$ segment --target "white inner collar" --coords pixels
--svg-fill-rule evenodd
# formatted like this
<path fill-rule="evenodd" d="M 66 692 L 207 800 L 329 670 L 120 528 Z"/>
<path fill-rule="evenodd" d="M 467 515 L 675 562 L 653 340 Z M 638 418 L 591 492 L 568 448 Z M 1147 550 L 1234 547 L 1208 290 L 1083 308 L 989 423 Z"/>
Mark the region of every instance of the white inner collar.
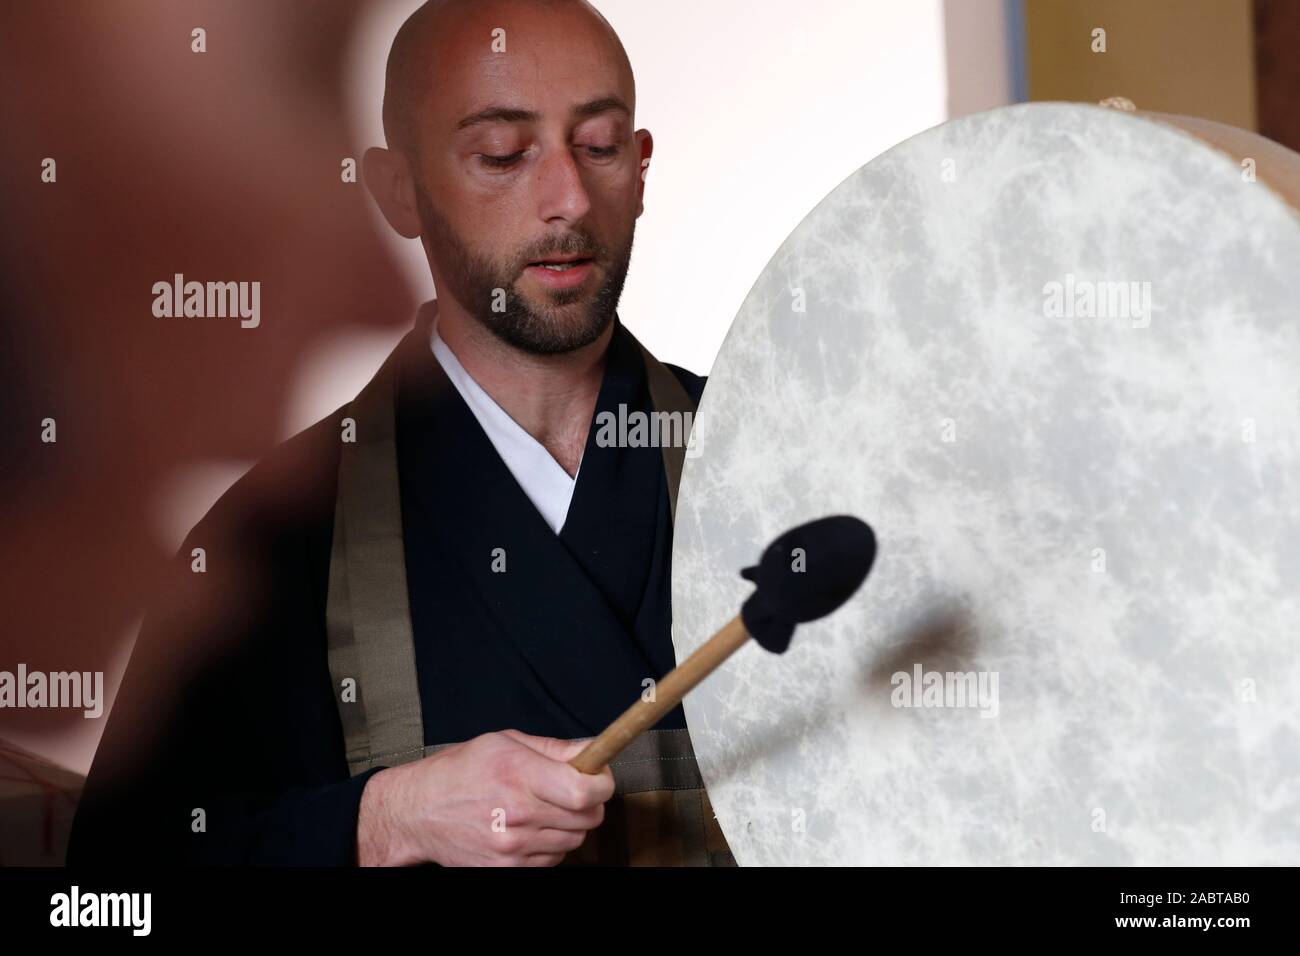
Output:
<path fill-rule="evenodd" d="M 576 476 L 570 477 L 545 447 L 510 417 L 464 368 L 450 348 L 438 335 L 436 316 L 431 327 L 431 347 L 434 355 L 454 386 L 465 401 L 518 484 L 553 531 L 558 534 L 564 525 L 576 484 Z"/>

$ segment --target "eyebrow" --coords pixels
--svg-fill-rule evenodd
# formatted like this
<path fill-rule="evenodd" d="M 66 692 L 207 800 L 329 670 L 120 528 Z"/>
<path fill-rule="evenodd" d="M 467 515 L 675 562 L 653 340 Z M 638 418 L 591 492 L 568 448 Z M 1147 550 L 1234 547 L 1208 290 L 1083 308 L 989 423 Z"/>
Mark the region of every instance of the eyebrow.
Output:
<path fill-rule="evenodd" d="M 456 125 L 457 132 L 475 125 L 490 122 L 535 122 L 541 119 L 541 114 L 534 111 L 512 107 L 492 106 L 465 117 Z M 598 98 L 576 106 L 570 111 L 575 118 L 588 118 L 612 111 L 621 112 L 630 118 L 631 112 L 621 98 L 612 95 Z"/>

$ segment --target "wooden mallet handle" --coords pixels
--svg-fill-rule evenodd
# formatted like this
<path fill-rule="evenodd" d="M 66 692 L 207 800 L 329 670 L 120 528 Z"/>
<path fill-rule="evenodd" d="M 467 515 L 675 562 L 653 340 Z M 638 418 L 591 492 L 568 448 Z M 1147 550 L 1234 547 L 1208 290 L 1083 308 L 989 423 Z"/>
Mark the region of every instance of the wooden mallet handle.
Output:
<path fill-rule="evenodd" d="M 787 650 L 797 625 L 824 617 L 846 602 L 866 577 L 875 556 L 875 535 L 866 523 L 849 515 L 834 515 L 803 524 L 784 533 L 765 549 L 758 565 L 742 570 L 740 575 L 757 586 L 742 605 L 741 612 L 657 684 L 653 703 L 640 698 L 569 763 L 580 771 L 594 775 L 606 766 L 641 732 L 652 726 L 751 637 L 766 650 L 779 655 Z M 813 558 L 807 566 L 790 561 L 796 552 Z"/>
<path fill-rule="evenodd" d="M 685 695 L 709 675 L 750 638 L 739 613 L 684 661 L 658 682 L 652 703 L 641 697 L 569 763 L 583 773 L 594 774 L 610 763 L 639 733 L 652 726 L 681 701 Z"/>

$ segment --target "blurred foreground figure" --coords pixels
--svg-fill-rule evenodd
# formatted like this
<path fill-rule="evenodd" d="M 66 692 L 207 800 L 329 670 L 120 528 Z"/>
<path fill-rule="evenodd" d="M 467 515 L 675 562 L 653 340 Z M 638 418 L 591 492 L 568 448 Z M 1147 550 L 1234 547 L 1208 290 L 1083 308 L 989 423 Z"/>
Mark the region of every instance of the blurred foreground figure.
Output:
<path fill-rule="evenodd" d="M 290 3 L 142 1 L 123 5 L 73 0 L 57 4 L 6 4 L 0 12 L 0 54 L 13 81 L 0 85 L 5 134 L 0 145 L 0 408 L 6 418 L 0 445 L 0 598 L 9 615 L 0 634 L 0 668 L 106 673 L 110 689 L 181 535 L 213 500 L 216 492 L 185 493 L 208 474 L 227 475 L 284 440 L 289 403 L 301 391 L 302 373 L 326 350 L 360 333 L 397 337 L 414 303 L 377 235 L 363 186 L 340 180 L 342 159 L 356 155 L 340 97 L 344 45 L 365 5 L 350 0 Z M 0 709 L 0 736 L 75 769 L 86 769 L 103 724 L 74 710 Z M 197 281 L 259 281 L 261 323 L 242 329 L 238 319 L 155 317 L 153 285 L 181 273 Z M 191 30 L 207 30 L 206 52 L 193 52 Z M 57 442 L 42 442 L 42 421 L 56 422 Z M 163 672 L 146 681 L 161 690 L 171 678 Z"/>

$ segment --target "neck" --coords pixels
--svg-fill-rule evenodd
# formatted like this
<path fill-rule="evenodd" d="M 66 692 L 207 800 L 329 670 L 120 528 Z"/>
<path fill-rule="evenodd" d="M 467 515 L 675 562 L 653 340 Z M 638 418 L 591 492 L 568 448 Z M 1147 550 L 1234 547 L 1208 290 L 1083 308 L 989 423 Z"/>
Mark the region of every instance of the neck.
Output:
<path fill-rule="evenodd" d="M 471 377 L 511 418 L 543 446 L 570 476 L 577 476 L 604 374 L 607 351 L 613 332 L 613 322 L 593 343 L 571 352 L 557 355 L 536 355 L 523 352 L 496 337 L 448 298 L 439 302 L 438 333 Z"/>

